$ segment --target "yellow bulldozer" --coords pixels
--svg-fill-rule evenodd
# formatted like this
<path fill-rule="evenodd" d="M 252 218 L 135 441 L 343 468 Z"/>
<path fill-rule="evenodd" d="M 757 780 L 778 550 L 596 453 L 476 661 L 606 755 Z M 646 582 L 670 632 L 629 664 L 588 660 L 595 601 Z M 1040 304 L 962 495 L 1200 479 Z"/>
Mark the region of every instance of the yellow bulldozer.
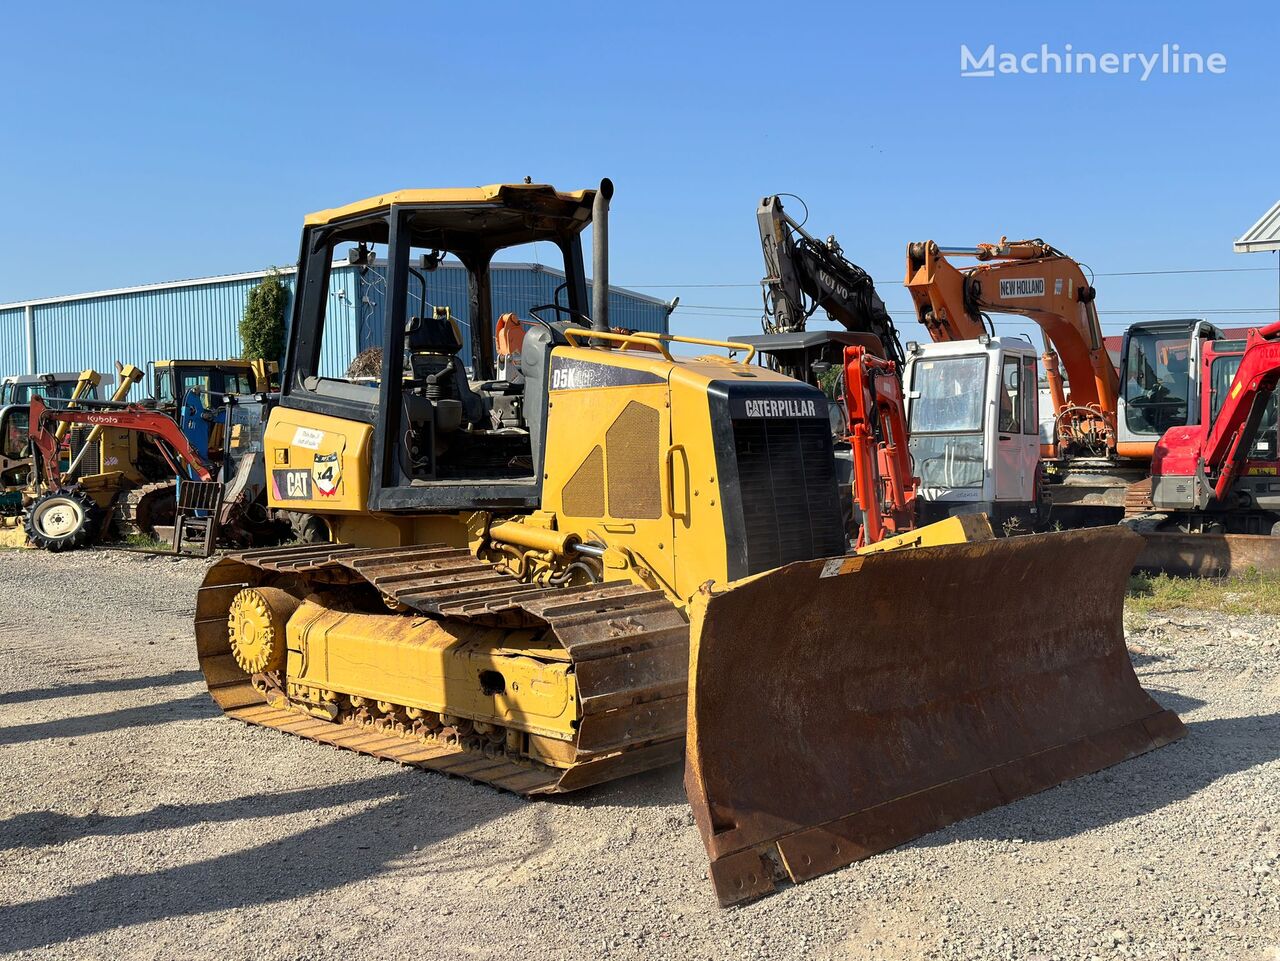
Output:
<path fill-rule="evenodd" d="M 398 191 L 307 217 L 281 396 L 264 432 L 271 506 L 320 517 L 332 540 L 229 555 L 210 569 L 197 597 L 195 630 L 199 659 L 212 697 L 232 718 L 532 796 L 571 791 L 685 758 L 686 782 L 721 903 L 730 904 L 861 858 L 957 819 L 1150 749 L 1182 735 L 1181 723 L 1141 691 L 1126 654 L 1120 620 L 1125 580 L 1141 539 L 1116 529 L 994 540 L 982 517 L 953 518 L 846 557 L 827 400 L 819 390 L 755 364 L 747 345 L 618 330 L 608 324 L 608 183 L 569 194 L 538 184 Z M 366 267 L 385 254 L 388 274 L 379 377 L 342 378 L 344 330 L 327 291 L 335 258 Z M 488 270 L 497 252 L 535 242 L 560 254 L 564 279 L 549 302 L 521 318 L 522 344 L 506 320 L 502 364 L 495 356 L 494 320 L 511 310 Z M 470 279 L 467 303 L 442 305 L 429 277 L 447 256 L 462 262 Z M 1063 608 L 1062 571 L 1088 568 L 1091 592 L 1077 607 Z M 588 284 L 581 241 L 592 228 L 593 284 Z"/>

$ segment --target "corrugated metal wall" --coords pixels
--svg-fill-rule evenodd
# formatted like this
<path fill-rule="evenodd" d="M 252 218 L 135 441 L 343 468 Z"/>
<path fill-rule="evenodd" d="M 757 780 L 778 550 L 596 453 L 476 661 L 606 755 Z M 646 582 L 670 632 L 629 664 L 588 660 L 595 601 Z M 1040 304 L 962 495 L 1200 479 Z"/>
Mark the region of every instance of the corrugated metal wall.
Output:
<path fill-rule="evenodd" d="M 26 340 L 26 329 L 24 312 L 22 308 L 0 310 L 0 377 L 27 373 Z"/>
<path fill-rule="evenodd" d="M 494 318 L 510 310 L 525 319 L 531 318 L 530 308 L 553 302 L 556 288 L 564 281 L 563 273 L 555 269 L 526 264 L 515 265 L 495 264 L 490 274 Z M 463 331 L 464 345 L 462 357 L 470 359 L 470 315 L 466 272 L 462 265 L 450 262 L 427 274 L 427 306 L 449 306 Z M 609 301 L 611 326 L 667 334 L 669 315 L 664 302 L 612 287 Z M 366 270 L 361 279 L 361 300 L 360 349 L 375 345 L 381 334 L 386 297 L 386 266 L 380 265 Z M 411 278 L 409 286 L 409 312 L 421 312 L 421 286 L 416 278 Z M 555 312 L 542 312 L 545 319 L 556 319 Z"/>
<path fill-rule="evenodd" d="M 90 366 L 105 373 L 112 371 L 115 360 L 143 366 L 156 359 L 218 359 L 238 356 L 241 349 L 238 327 L 248 292 L 258 281 L 254 277 L 144 290 L 34 305 L 38 371 L 80 370 Z M 385 299 L 385 267 L 370 268 L 362 278 L 354 267 L 334 267 L 330 280 L 326 329 L 322 351 L 324 376 L 342 376 L 355 352 L 376 342 L 380 336 Z M 556 271 L 528 265 L 495 265 L 492 274 L 495 315 L 511 309 L 527 319 L 530 307 L 550 302 L 563 275 Z M 428 275 L 428 303 L 450 306 L 464 329 L 464 358 L 470 358 L 468 298 L 465 269 L 452 263 Z M 668 313 L 662 303 L 615 288 L 610 299 L 613 325 L 665 333 Z M 20 307 L 0 310 L 0 375 L 27 372 L 24 312 Z M 411 282 L 410 310 L 420 310 L 418 283 Z M 295 278 L 291 272 L 282 278 L 292 294 Z"/>
<path fill-rule="evenodd" d="M 34 308 L 38 365 L 39 370 L 73 370 L 89 367 L 110 373 L 116 360 L 144 367 L 148 361 L 159 359 L 198 358 L 218 359 L 238 356 L 241 347 L 237 329 L 247 295 L 256 280 L 241 280 L 176 288 L 123 293 L 105 297 L 38 305 Z"/>

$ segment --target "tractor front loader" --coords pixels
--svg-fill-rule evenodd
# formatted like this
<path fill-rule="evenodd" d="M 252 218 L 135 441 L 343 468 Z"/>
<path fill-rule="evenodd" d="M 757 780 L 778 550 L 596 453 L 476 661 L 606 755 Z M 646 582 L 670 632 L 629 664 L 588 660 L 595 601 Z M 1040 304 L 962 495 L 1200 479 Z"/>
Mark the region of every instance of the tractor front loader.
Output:
<path fill-rule="evenodd" d="M 995 540 L 981 518 L 958 518 L 900 533 L 847 557 L 827 398 L 815 387 L 753 364 L 749 345 L 615 330 L 608 323 L 607 215 L 612 184 L 568 194 L 537 184 L 394 192 L 309 216 L 304 228 L 280 404 L 271 411 L 263 439 L 270 506 L 318 517 L 332 542 L 231 554 L 209 569 L 196 601 L 196 648 L 211 696 L 231 718 L 533 796 L 570 791 L 687 757 L 687 786 L 725 904 L 762 894 L 784 873 L 799 880 L 988 807 L 1162 744 L 1182 731 L 1139 687 L 1125 652 L 1119 605 L 1136 538 L 1118 529 Z M 330 268 L 336 258 L 369 266 L 382 247 L 389 267 L 379 377 L 348 381 L 326 328 Z M 499 251 L 536 242 L 561 254 L 564 280 L 549 303 L 529 311 L 518 363 L 495 364 L 494 321 L 512 309 L 488 269 Z M 1063 563 L 1088 567 L 1095 590 L 1084 612 L 1063 613 L 1058 588 Z M 430 277 L 446 256 L 460 260 L 471 278 L 465 303 L 449 305 Z M 580 238 L 592 224 L 595 262 L 590 303 Z M 885 828 L 867 829 L 866 812 L 888 812 Z M 740 355 L 694 357 L 708 346 Z"/>

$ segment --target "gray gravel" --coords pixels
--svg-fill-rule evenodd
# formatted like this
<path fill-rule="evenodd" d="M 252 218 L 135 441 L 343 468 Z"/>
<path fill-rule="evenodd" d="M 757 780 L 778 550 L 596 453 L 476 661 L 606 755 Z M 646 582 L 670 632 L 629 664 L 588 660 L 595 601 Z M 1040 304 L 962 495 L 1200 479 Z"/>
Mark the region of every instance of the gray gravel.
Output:
<path fill-rule="evenodd" d="M 1280 619 L 1177 612 L 1152 619 L 1129 637 L 1144 683 L 1187 720 L 1192 735 L 1177 745 L 993 812 L 742 909 L 720 911 L 705 878 L 704 854 L 675 769 L 616 783 L 563 801 L 529 803 L 485 788 L 392 765 L 219 719 L 199 680 L 187 624 L 204 564 L 106 551 L 70 556 L 0 550 L 0 951 L 41 958 L 725 958 L 1219 958 L 1280 960 Z"/>

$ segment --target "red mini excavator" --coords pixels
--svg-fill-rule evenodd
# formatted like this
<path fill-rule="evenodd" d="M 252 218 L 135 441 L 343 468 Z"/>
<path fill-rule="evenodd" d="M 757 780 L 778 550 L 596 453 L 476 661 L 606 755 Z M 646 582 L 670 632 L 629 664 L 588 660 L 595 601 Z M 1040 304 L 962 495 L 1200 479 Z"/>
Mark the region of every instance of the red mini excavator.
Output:
<path fill-rule="evenodd" d="M 50 408 L 43 399 L 34 396 L 30 402 L 29 434 L 37 468 L 35 477 L 43 491 L 31 502 L 26 513 L 26 532 L 35 545 L 56 552 L 84 546 L 96 540 L 114 503 L 123 491 L 118 474 L 101 474 L 102 483 L 87 487 L 65 477 L 58 451 L 61 441 L 55 424 L 75 424 L 93 427 L 85 446 L 93 445 L 104 430 L 123 431 L 150 436 L 176 476 L 185 476 L 198 483 L 217 486 L 213 473 L 193 448 L 177 423 L 166 413 L 137 405 L 106 402 L 82 402 L 82 407 Z"/>
<path fill-rule="evenodd" d="M 1167 523 L 1190 532 L 1280 534 L 1280 482 L 1273 396 L 1280 379 L 1280 321 L 1248 332 L 1242 350 L 1233 350 L 1231 341 L 1211 342 L 1202 353 L 1198 423 L 1169 429 L 1156 445 L 1152 463 L 1152 502 L 1158 511 L 1169 513 Z"/>

